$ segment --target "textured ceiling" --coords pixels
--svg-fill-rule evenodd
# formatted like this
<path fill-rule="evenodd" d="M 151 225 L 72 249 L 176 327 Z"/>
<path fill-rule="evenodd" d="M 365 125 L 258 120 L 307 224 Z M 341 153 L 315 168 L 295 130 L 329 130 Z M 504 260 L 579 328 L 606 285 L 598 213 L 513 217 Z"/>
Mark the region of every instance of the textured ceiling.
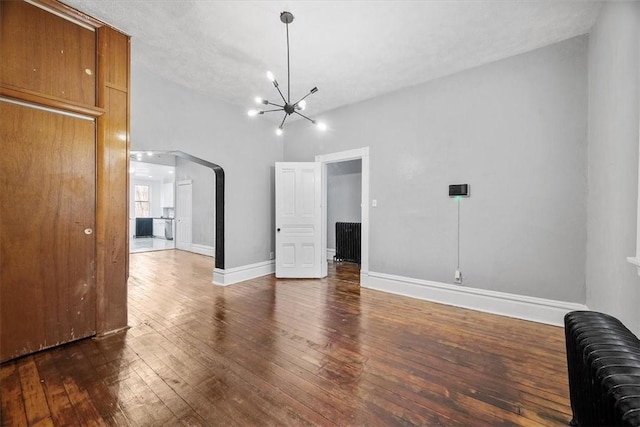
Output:
<path fill-rule="evenodd" d="M 230 103 L 254 109 L 253 98 L 258 95 L 277 101 L 277 93 L 264 74 L 269 69 L 275 74 L 286 97 L 286 30 L 279 18 L 280 11 L 289 10 L 295 17 L 290 29 L 292 102 L 316 85 L 320 91 L 310 97 L 307 112 L 313 117 L 322 112 L 550 44 L 588 32 L 595 20 L 600 4 L 592 1 L 523 0 L 473 1 L 452 0 L 432 1 L 292 1 L 130 0 L 62 0 L 67 4 L 112 25 L 132 36 L 132 61 L 163 77 Z"/>
<path fill-rule="evenodd" d="M 140 179 L 168 182 L 175 182 L 175 167 L 136 161 L 132 160 L 130 163 L 130 172 L 131 176 Z"/>

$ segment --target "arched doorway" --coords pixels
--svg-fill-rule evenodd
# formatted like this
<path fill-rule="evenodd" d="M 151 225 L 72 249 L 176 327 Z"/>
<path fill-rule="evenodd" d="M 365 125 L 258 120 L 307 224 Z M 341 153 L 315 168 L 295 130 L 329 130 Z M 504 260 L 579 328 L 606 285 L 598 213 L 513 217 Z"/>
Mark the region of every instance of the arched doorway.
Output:
<path fill-rule="evenodd" d="M 224 189 L 225 185 L 224 170 L 219 165 L 202 159 L 180 151 L 168 151 L 166 154 L 172 155 L 201 165 L 212 169 L 215 175 L 215 264 L 215 268 L 224 269 L 225 262 L 224 227 Z"/>
<path fill-rule="evenodd" d="M 150 155 L 159 155 L 172 156 L 192 162 L 211 169 L 214 173 L 215 177 L 214 190 L 215 220 L 215 269 L 224 269 L 225 264 L 224 225 L 224 205 L 225 201 L 224 196 L 225 179 L 224 170 L 219 165 L 178 150 L 172 151 L 144 150 Z"/>

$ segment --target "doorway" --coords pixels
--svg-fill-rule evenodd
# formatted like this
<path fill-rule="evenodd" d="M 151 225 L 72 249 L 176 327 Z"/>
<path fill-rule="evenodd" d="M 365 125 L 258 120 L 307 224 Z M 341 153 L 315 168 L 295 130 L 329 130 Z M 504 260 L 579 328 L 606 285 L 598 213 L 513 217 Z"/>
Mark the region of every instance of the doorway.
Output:
<path fill-rule="evenodd" d="M 176 248 L 211 257 L 215 257 L 215 238 L 216 208 L 215 204 L 216 190 L 216 177 L 211 168 L 188 160 L 176 157 L 176 178 L 177 182 L 176 189 Z"/>
<path fill-rule="evenodd" d="M 360 275 L 361 279 L 368 275 L 369 267 L 369 147 L 316 156 L 315 161 L 321 163 L 322 173 L 322 223 L 323 227 L 322 238 L 322 247 L 323 253 L 327 253 L 327 231 L 331 225 L 328 222 L 328 194 L 327 190 L 329 173 L 328 168 L 330 164 L 345 162 L 355 160 L 361 160 L 361 186 L 360 190 L 361 214 L 361 258 Z M 328 264 L 326 260 L 322 263 L 323 275 L 326 276 L 328 269 Z"/>
<path fill-rule="evenodd" d="M 130 178 L 130 199 L 129 203 L 130 233 L 130 253 L 144 252 L 171 249 L 175 248 L 174 237 L 175 233 L 174 216 L 175 170 L 175 157 L 149 151 L 145 152 L 133 151 L 130 156 L 129 174 Z"/>
<path fill-rule="evenodd" d="M 326 254 L 327 260 L 343 260 L 360 264 L 360 252 L 361 248 L 360 239 L 361 215 L 361 188 L 362 184 L 361 159 L 327 163 L 327 250 Z"/>
<path fill-rule="evenodd" d="M 225 177 L 224 170 L 218 165 L 183 152 L 181 151 L 148 151 L 153 156 L 166 156 L 172 159 L 174 165 L 178 165 L 183 160 L 189 163 L 203 166 L 213 172 L 212 187 L 210 191 L 214 193 L 210 196 L 213 201 L 215 215 L 212 215 L 211 222 L 213 223 L 215 240 L 215 248 L 204 255 L 214 256 L 215 264 L 215 269 L 225 270 L 225 249 L 224 245 L 225 237 L 224 227 L 225 183 Z M 176 237 L 177 231 L 174 224 L 174 240 Z M 131 152 L 136 155 L 144 152 Z M 192 250 L 197 246 L 192 244 Z M 204 253 L 199 250 L 195 251 L 199 253 Z M 176 179 L 184 180 L 178 176 Z"/>

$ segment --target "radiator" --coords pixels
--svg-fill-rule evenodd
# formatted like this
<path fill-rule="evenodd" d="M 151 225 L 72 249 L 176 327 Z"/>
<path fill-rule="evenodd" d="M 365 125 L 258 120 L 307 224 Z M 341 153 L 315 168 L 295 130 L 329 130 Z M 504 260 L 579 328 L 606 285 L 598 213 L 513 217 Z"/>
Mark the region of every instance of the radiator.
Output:
<path fill-rule="evenodd" d="M 153 218 L 136 218 L 136 224 L 135 237 L 153 237 Z"/>
<path fill-rule="evenodd" d="M 349 222 L 336 222 L 335 226 L 336 252 L 333 258 L 336 261 L 347 261 L 354 262 L 359 264 L 361 261 L 361 223 Z"/>
<path fill-rule="evenodd" d="M 570 424 L 576 426 L 640 426 L 640 340 L 617 319 L 606 314 L 588 311 L 569 312 L 565 317 L 565 330 L 570 398 L 573 418 Z"/>

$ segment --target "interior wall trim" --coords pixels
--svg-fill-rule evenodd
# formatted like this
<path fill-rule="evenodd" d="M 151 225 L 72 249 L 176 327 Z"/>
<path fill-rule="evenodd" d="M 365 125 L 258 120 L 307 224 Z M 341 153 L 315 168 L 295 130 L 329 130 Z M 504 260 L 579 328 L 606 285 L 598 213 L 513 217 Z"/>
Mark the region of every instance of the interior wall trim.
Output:
<path fill-rule="evenodd" d="M 322 224 L 321 251 L 327 250 L 327 199 L 327 164 L 361 159 L 361 265 L 361 272 L 367 274 L 369 267 L 369 204 L 370 182 L 370 151 L 368 146 L 360 148 L 315 156 L 315 161 L 321 163 L 322 171 Z M 328 273 L 328 263 L 322 262 L 322 274 L 324 278 Z"/>
<path fill-rule="evenodd" d="M 262 262 L 248 265 L 227 269 L 214 268 L 213 281 L 214 285 L 226 286 L 237 283 L 275 273 L 275 260 Z"/>
<path fill-rule="evenodd" d="M 22 93 L 18 91 L 11 92 L 3 86 L 0 89 L 0 101 L 13 104 L 44 111 L 64 115 L 84 120 L 93 121 L 104 113 L 104 110 L 96 108 L 89 108 L 79 107 L 70 103 L 48 102 L 48 98 L 37 96 L 39 97 L 30 96 L 24 92 Z M 21 94 L 26 94 L 26 96 L 19 98 Z"/>
<path fill-rule="evenodd" d="M 211 257 L 215 257 L 215 248 L 211 246 L 199 244 L 196 244 L 192 243 L 191 246 L 191 252 L 197 253 L 203 255 Z"/>
<path fill-rule="evenodd" d="M 361 275 L 361 286 L 367 288 L 458 307 L 557 326 L 563 326 L 564 316 L 568 312 L 576 310 L 588 310 L 587 306 L 583 304 L 553 300 L 461 286 L 419 279 L 374 272 Z"/>
<path fill-rule="evenodd" d="M 40 1 L 28 0 L 23 1 L 48 12 L 59 17 L 75 24 L 90 31 L 94 32 L 96 31 L 96 27 L 88 23 L 83 20 L 77 19 L 74 17 L 69 15 L 69 10 L 64 13 L 59 11 L 54 8 L 47 5 Z M 74 10 L 73 8 L 69 8 L 70 10 Z"/>
<path fill-rule="evenodd" d="M 336 252 L 336 250 L 334 249 L 327 248 L 326 254 L 327 258 L 327 260 L 331 260 L 332 261 L 334 256 Z"/>

